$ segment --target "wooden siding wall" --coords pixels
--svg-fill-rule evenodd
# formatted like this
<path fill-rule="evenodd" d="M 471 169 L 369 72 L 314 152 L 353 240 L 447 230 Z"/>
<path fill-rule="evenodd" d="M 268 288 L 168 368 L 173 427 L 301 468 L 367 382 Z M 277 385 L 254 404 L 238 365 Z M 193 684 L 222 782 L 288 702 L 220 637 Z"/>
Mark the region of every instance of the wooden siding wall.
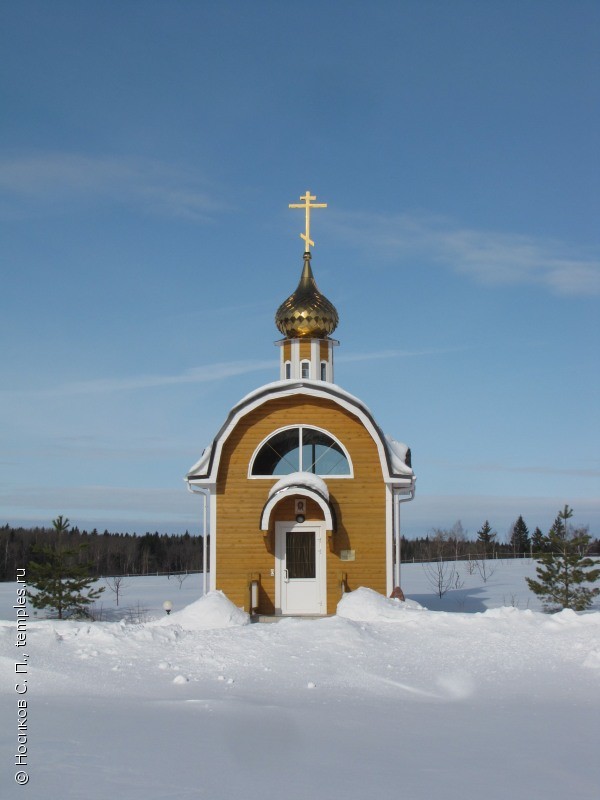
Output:
<path fill-rule="evenodd" d="M 311 340 L 301 340 L 299 348 L 299 355 L 301 360 L 306 359 L 311 360 Z"/>
<path fill-rule="evenodd" d="M 216 585 L 237 605 L 249 610 L 249 587 L 252 579 L 260 581 L 260 613 L 270 614 L 275 611 L 275 578 L 270 575 L 275 566 L 275 521 L 295 520 L 293 497 L 286 497 L 272 510 L 269 533 L 260 531 L 260 517 L 271 487 L 277 478 L 248 479 L 249 462 L 257 446 L 274 430 L 289 425 L 313 425 L 325 429 L 341 441 L 348 450 L 354 469 L 354 479 L 326 479 L 338 525 L 337 532 L 328 536 L 327 555 L 327 613 L 333 613 L 340 598 L 340 582 L 345 575 L 347 591 L 364 585 L 384 594 L 386 590 L 385 503 L 386 494 L 376 445 L 368 432 L 356 417 L 332 401 L 300 395 L 268 401 L 242 418 L 224 445 L 217 480 L 216 551 Z M 310 501 L 306 520 L 324 520 L 321 508 Z M 341 550 L 355 550 L 355 561 L 341 561 Z"/>
<path fill-rule="evenodd" d="M 319 346 L 320 354 L 320 361 L 328 361 L 329 355 L 329 344 L 325 341 L 321 341 Z"/>

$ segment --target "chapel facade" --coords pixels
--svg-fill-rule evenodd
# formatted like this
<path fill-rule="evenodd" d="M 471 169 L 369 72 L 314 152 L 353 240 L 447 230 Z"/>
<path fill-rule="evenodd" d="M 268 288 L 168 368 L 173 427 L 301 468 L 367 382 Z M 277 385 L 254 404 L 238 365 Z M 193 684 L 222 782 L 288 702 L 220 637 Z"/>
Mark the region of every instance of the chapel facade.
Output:
<path fill-rule="evenodd" d="M 399 583 L 400 534 L 400 504 L 414 497 L 415 481 L 409 448 L 382 432 L 366 405 L 334 383 L 334 348 L 339 344 L 332 336 L 339 322 L 336 308 L 318 289 L 311 266 L 310 212 L 315 208 L 324 208 L 309 191 L 289 208 L 304 208 L 306 217 L 304 261 L 298 287 L 278 308 L 274 321 L 282 336 L 277 343 L 280 355 L 279 379 L 256 389 L 234 406 L 215 438 L 186 476 L 189 489 L 205 493 L 210 543 L 210 590 L 222 590 L 232 602 L 250 612 L 263 615 L 324 615 L 334 613 L 342 594 L 364 585 L 388 596 Z"/>

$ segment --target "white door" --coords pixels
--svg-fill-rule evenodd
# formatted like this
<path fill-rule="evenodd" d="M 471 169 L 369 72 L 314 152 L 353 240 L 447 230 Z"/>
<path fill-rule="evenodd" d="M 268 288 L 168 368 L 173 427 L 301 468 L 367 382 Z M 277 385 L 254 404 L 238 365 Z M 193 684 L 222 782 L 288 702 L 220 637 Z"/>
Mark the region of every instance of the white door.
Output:
<path fill-rule="evenodd" d="M 279 613 L 291 615 L 298 614 L 326 614 L 326 574 L 325 529 L 322 523 L 313 523 L 277 522 L 276 527 L 276 606 Z"/>

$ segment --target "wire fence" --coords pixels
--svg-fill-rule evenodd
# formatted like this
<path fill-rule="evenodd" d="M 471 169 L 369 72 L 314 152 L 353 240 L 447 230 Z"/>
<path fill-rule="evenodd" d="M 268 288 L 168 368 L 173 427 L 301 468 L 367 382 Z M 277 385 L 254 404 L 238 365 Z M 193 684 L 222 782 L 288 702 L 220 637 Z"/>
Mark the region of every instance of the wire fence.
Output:
<path fill-rule="evenodd" d="M 432 563 L 442 561 L 456 561 L 475 562 L 483 560 L 512 561 L 512 560 L 525 559 L 531 560 L 538 557 L 538 553 L 493 553 L 491 552 L 486 554 L 480 553 L 452 554 L 446 554 L 420 558 L 415 557 L 409 558 L 401 558 L 401 563 Z"/>
<path fill-rule="evenodd" d="M 116 577 L 158 577 L 167 576 L 167 578 L 175 578 L 189 575 L 198 574 L 202 575 L 204 571 L 200 569 L 198 570 L 183 570 L 179 571 L 175 570 L 167 571 L 153 571 L 145 572 L 123 573 L 119 573 Z M 111 574 L 99 575 L 97 579 L 98 580 L 115 577 L 112 573 Z"/>
<path fill-rule="evenodd" d="M 456 562 L 460 561 L 476 563 L 485 560 L 494 560 L 498 562 L 520 560 L 537 560 L 543 554 L 535 552 L 530 553 L 488 553 L 446 554 L 433 556 L 422 558 L 417 557 L 407 558 L 401 558 L 401 564 L 416 563 Z M 590 553 L 589 557 L 595 560 L 600 560 L 600 556 Z M 580 555 L 585 555 L 585 552 Z"/>

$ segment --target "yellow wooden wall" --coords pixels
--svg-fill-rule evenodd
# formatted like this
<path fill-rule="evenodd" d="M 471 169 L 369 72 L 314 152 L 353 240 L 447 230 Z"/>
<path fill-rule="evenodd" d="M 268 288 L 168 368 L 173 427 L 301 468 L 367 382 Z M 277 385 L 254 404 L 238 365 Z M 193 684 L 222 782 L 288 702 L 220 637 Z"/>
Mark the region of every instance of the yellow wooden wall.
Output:
<path fill-rule="evenodd" d="M 301 340 L 299 347 L 299 355 L 301 360 L 305 359 L 310 360 L 311 358 L 311 340 L 309 339 L 307 340 Z"/>
<path fill-rule="evenodd" d="M 376 445 L 368 432 L 356 417 L 330 400 L 297 395 L 290 397 L 272 399 L 252 411 L 240 420 L 224 445 L 217 480 L 216 557 L 216 585 L 237 605 L 249 610 L 249 585 L 252 578 L 260 581 L 260 613 L 274 613 L 275 579 L 270 574 L 275 565 L 274 522 L 295 519 L 293 497 L 288 497 L 276 506 L 271 515 L 271 527 L 268 533 L 260 531 L 260 517 L 271 487 L 278 478 L 248 478 L 249 461 L 260 442 L 277 429 L 291 425 L 312 425 L 326 430 L 343 443 L 349 453 L 354 469 L 354 479 L 325 479 L 337 517 L 338 530 L 328 538 L 327 557 L 327 613 L 333 613 L 340 598 L 340 579 L 347 575 L 347 591 L 366 586 L 385 594 L 386 587 L 385 538 L 385 489 Z M 323 513 L 317 504 L 310 502 L 306 519 L 323 520 Z M 341 550 L 355 550 L 355 561 L 340 561 Z"/>

